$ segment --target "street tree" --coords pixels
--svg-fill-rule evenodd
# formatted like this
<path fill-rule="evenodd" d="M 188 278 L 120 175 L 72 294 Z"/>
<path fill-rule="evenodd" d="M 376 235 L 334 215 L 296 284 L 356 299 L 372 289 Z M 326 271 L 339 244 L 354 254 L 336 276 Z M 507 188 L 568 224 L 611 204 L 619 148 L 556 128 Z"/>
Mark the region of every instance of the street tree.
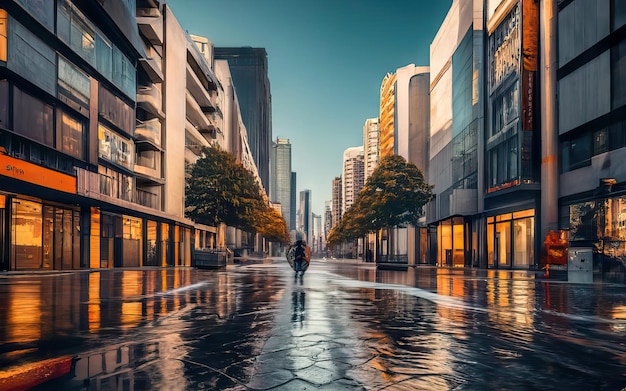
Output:
<path fill-rule="evenodd" d="M 265 233 L 277 239 L 284 240 L 283 225 L 286 232 L 286 224 L 283 218 L 277 219 L 270 207 L 260 185 L 251 171 L 238 162 L 233 154 L 222 149 L 218 146 L 203 147 L 201 158 L 190 167 L 186 182 L 185 216 L 198 223 L 215 226 L 221 223 L 252 233 Z"/>
<path fill-rule="evenodd" d="M 419 219 L 423 214 L 423 208 L 432 198 L 432 187 L 425 182 L 422 172 L 415 164 L 406 161 L 402 156 L 392 155 L 382 159 L 358 195 L 353 205 L 344 213 L 341 223 L 330 231 L 328 242 L 332 245 L 363 236 L 367 233 L 390 227 L 400 227 L 408 225 L 417 225 Z"/>

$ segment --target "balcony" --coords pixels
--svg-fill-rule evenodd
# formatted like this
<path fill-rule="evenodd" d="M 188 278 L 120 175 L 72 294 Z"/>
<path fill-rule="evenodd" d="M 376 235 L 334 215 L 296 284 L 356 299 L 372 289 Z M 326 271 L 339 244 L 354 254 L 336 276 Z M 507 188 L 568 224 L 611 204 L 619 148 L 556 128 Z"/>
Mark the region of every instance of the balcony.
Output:
<path fill-rule="evenodd" d="M 135 131 L 135 135 L 137 139 L 136 143 L 135 143 L 137 147 L 159 150 L 161 146 L 161 123 L 158 117 L 147 121 L 143 121 L 137 120 L 137 123 Z"/>
<path fill-rule="evenodd" d="M 137 96 L 137 105 L 141 108 L 150 113 L 161 119 L 165 119 L 165 115 L 162 111 L 162 95 L 161 91 L 155 84 L 148 86 L 139 86 Z"/>
<path fill-rule="evenodd" d="M 138 9 L 136 18 L 140 33 L 153 45 L 163 45 L 163 19 L 158 8 L 141 8 Z"/>
<path fill-rule="evenodd" d="M 197 129 L 201 132 L 204 131 L 208 131 L 211 125 L 208 118 L 202 110 L 199 104 L 195 100 L 188 90 L 186 93 L 186 114 L 188 119 L 196 129 Z"/>
<path fill-rule="evenodd" d="M 197 102 L 203 112 L 212 112 L 216 110 L 216 105 L 215 105 L 213 97 L 202 82 L 200 80 L 189 64 L 187 64 L 186 73 L 186 87 L 193 97 Z"/>
<path fill-rule="evenodd" d="M 154 209 L 160 209 L 159 202 L 159 195 L 142 189 L 136 189 L 136 203 L 143 206 Z"/>

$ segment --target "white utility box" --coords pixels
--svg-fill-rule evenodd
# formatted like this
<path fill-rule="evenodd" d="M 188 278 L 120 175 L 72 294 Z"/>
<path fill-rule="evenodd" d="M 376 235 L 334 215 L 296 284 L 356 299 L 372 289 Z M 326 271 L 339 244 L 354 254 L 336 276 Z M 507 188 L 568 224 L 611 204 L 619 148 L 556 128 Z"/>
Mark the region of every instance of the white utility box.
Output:
<path fill-rule="evenodd" d="M 585 283 L 593 283 L 593 249 L 584 247 L 582 248 L 569 248 L 568 253 L 568 282 Z"/>

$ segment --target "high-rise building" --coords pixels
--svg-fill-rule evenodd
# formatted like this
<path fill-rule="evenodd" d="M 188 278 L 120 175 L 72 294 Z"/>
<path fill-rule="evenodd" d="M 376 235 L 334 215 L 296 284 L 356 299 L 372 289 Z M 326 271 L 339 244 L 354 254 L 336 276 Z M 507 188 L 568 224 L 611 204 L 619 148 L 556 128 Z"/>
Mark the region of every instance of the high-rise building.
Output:
<path fill-rule="evenodd" d="M 324 243 L 328 234 L 332 228 L 332 201 L 326 201 L 325 203 L 324 214 L 324 229 L 323 233 L 324 241 Z"/>
<path fill-rule="evenodd" d="M 263 48 L 239 47 L 214 47 L 214 53 L 215 59 L 224 59 L 228 61 L 239 104 L 243 122 L 246 128 L 251 151 L 264 187 L 269 193 L 270 185 L 270 154 L 272 138 L 271 117 L 271 100 L 270 85 L 268 73 L 267 51 Z"/>
<path fill-rule="evenodd" d="M 297 198 L 296 194 L 297 174 L 296 172 L 291 172 L 291 177 L 290 200 L 290 220 L 288 223 L 291 228 L 291 230 L 295 230 L 297 226 L 296 222 L 297 216 L 296 209 L 297 211 Z"/>
<path fill-rule="evenodd" d="M 298 230 L 302 233 L 308 244 L 312 243 L 313 237 L 313 229 L 312 210 L 311 211 L 312 202 L 311 195 L 312 191 L 307 189 L 300 192 L 299 213 L 299 225 Z"/>
<path fill-rule="evenodd" d="M 450 266 L 468 266 L 477 261 L 479 221 L 478 161 L 481 154 L 479 142 L 482 136 L 484 104 L 480 87 L 483 79 L 483 57 L 482 0 L 455 0 L 431 44 L 430 53 L 430 138 L 429 152 L 430 164 L 426 177 L 434 187 L 435 198 L 427 207 L 427 221 L 431 227 L 438 227 L 437 237 L 429 236 L 431 252 L 428 263 Z"/>
<path fill-rule="evenodd" d="M 394 155 L 395 110 L 395 89 L 396 73 L 389 73 L 384 78 L 381 84 L 380 93 L 380 106 L 379 125 L 380 129 L 379 148 L 379 159 L 389 156 Z"/>
<path fill-rule="evenodd" d="M 332 194 L 331 207 L 332 215 L 331 224 L 331 228 L 336 227 L 340 223 L 343 212 L 342 208 L 343 206 L 343 191 L 342 180 L 341 176 L 334 178 L 332 182 Z"/>
<path fill-rule="evenodd" d="M 371 118 L 366 120 L 363 128 L 364 164 L 364 182 L 367 182 L 368 177 L 370 176 L 378 164 L 379 160 L 380 142 L 380 126 L 378 118 Z"/>
<path fill-rule="evenodd" d="M 296 228 L 290 225 L 291 217 L 291 145 L 288 139 L 278 138 L 272 143 L 271 164 L 271 174 L 270 201 L 281 203 L 281 213 L 288 225 L 289 231 Z"/>
<path fill-rule="evenodd" d="M 353 204 L 359 192 L 364 187 L 364 149 L 362 145 L 358 147 L 352 147 L 348 148 L 344 151 L 343 158 L 342 187 L 342 214 L 346 212 Z"/>

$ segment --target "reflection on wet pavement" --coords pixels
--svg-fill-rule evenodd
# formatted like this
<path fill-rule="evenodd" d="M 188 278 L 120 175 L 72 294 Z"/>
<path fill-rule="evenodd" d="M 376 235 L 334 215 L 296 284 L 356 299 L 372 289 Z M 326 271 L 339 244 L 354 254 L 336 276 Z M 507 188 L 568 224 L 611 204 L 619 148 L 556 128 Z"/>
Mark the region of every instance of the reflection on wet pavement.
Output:
<path fill-rule="evenodd" d="M 626 292 L 623 286 L 571 284 L 537 279 L 525 272 L 417 268 L 406 271 L 380 271 L 369 265 L 350 265 L 313 263 L 303 279 L 295 279 L 284 263 L 237 266 L 221 271 L 200 271 L 189 269 L 163 269 L 82 273 L 0 280 L 0 317 L 0 368 L 17 367 L 43 359 L 72 354 L 75 358 L 72 373 L 46 384 L 39 389 L 95 390 L 104 389 L 141 390 L 159 389 L 188 390 L 212 389 L 243 390 L 387 389 L 470 390 L 620 389 L 626 386 Z"/>

